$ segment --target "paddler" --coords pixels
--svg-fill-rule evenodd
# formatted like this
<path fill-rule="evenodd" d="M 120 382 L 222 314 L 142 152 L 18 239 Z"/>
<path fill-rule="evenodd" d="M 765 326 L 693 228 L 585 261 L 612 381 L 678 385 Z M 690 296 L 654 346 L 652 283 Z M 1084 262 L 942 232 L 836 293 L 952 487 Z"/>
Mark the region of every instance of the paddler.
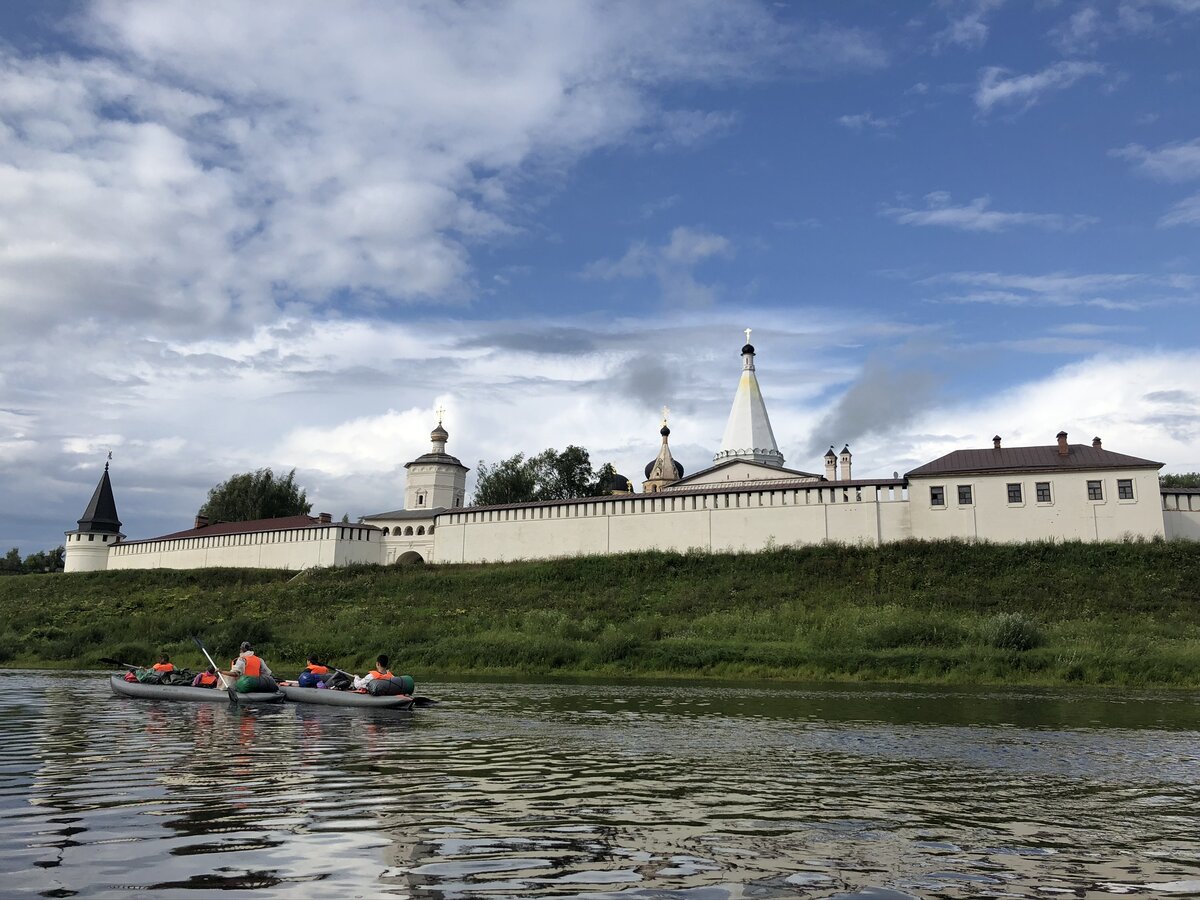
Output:
<path fill-rule="evenodd" d="M 238 658 L 232 662 L 230 671 L 225 674 L 239 680 L 237 690 L 241 691 L 253 689 L 251 685 L 242 686 L 241 678 L 254 679 L 273 676 L 271 671 L 265 662 L 255 654 L 252 645 L 249 641 L 244 641 L 240 646 L 240 653 Z"/>
<path fill-rule="evenodd" d="M 382 654 L 377 657 L 375 668 L 367 672 L 364 676 L 355 678 L 355 689 L 365 689 L 370 681 L 378 679 L 390 679 L 394 677 L 389 669 L 390 661 L 389 655 Z"/>
<path fill-rule="evenodd" d="M 215 667 L 210 664 L 205 671 L 196 675 L 192 683 L 192 687 L 213 688 L 217 687 L 218 682 L 218 677 Z"/>
<path fill-rule="evenodd" d="M 309 654 L 307 657 L 307 664 L 297 680 L 300 687 L 313 687 L 317 686 L 318 682 L 324 681 L 329 672 L 329 668 L 319 662 L 319 657 L 315 654 Z"/>
<path fill-rule="evenodd" d="M 154 672 L 164 673 L 176 671 L 174 665 L 171 663 L 167 654 L 163 653 L 159 655 L 158 661 L 151 667 Z"/>

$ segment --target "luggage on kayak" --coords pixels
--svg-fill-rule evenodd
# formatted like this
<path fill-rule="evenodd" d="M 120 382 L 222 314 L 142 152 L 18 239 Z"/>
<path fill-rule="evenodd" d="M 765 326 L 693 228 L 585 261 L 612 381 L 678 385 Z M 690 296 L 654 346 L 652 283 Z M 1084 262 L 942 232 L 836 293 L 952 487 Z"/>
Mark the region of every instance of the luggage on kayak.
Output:
<path fill-rule="evenodd" d="M 251 676 L 243 675 L 236 680 L 235 689 L 238 693 L 270 693 L 278 691 L 278 686 L 275 680 L 269 675 Z"/>
<path fill-rule="evenodd" d="M 407 695 L 411 694 L 415 687 L 415 683 L 411 676 L 403 675 L 398 677 L 386 678 L 375 678 L 368 682 L 366 688 L 367 692 L 373 696 L 384 696 Z"/>
<path fill-rule="evenodd" d="M 300 687 L 308 687 L 315 688 L 333 674 L 314 673 L 309 671 L 305 671 L 298 676 L 297 683 Z"/>
<path fill-rule="evenodd" d="M 353 680 L 345 673 L 339 671 L 335 671 L 328 674 L 324 682 L 327 688 L 338 690 L 347 690 L 351 688 L 353 684 Z"/>

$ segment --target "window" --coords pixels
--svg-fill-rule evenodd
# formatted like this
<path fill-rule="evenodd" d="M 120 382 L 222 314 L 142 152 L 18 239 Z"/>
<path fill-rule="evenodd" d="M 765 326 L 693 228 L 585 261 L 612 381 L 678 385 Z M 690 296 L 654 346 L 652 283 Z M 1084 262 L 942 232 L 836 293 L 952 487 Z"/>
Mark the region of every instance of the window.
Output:
<path fill-rule="evenodd" d="M 1117 479 L 1118 498 L 1124 500 L 1134 500 L 1133 484 L 1132 479 Z"/>
<path fill-rule="evenodd" d="M 1023 492 L 1021 483 L 1007 483 L 1007 499 L 1009 504 L 1017 504 L 1022 503 Z"/>
<path fill-rule="evenodd" d="M 420 492 L 417 496 L 417 502 L 418 506 L 423 506 L 425 502 L 425 495 Z"/>
<path fill-rule="evenodd" d="M 943 486 L 932 486 L 930 489 L 930 500 L 931 506 L 945 506 L 945 491 Z"/>
<path fill-rule="evenodd" d="M 1036 482 L 1036 494 L 1037 502 L 1042 503 L 1049 503 L 1052 499 L 1050 484 L 1049 482 Z"/>
<path fill-rule="evenodd" d="M 959 485 L 957 489 L 958 495 L 958 501 L 959 505 L 972 505 L 972 485 Z"/>
<path fill-rule="evenodd" d="M 424 526 L 418 526 L 416 533 L 418 535 L 424 535 L 425 531 Z"/>
<path fill-rule="evenodd" d="M 1099 480 L 1089 480 L 1087 483 L 1087 495 L 1089 500 L 1099 501 L 1103 500 L 1103 493 L 1102 482 Z"/>

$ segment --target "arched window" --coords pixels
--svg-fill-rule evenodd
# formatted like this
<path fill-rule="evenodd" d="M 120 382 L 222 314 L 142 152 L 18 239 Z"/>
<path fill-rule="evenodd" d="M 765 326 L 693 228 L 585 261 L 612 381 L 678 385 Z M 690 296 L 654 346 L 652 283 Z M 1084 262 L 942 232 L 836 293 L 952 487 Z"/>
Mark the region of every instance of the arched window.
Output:
<path fill-rule="evenodd" d="M 428 529 L 427 533 L 429 534 L 433 534 L 434 532 L 434 526 L 431 525 Z"/>
<path fill-rule="evenodd" d="M 413 529 L 411 525 L 405 528 L 404 534 L 407 536 L 413 535 Z"/>
<path fill-rule="evenodd" d="M 383 535 L 386 536 L 390 534 L 390 529 L 386 525 L 383 529 Z"/>
<path fill-rule="evenodd" d="M 418 526 L 417 531 L 416 530 L 417 535 L 424 535 L 425 531 L 425 530 L 424 526 Z"/>

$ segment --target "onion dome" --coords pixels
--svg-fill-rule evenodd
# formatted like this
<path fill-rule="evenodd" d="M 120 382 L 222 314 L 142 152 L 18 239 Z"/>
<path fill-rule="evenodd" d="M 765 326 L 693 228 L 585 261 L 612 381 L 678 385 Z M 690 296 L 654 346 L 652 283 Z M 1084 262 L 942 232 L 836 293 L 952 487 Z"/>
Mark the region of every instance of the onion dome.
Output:
<path fill-rule="evenodd" d="M 633 493 L 633 488 L 632 483 L 623 475 L 613 472 L 602 479 L 599 485 L 601 493 Z"/>
<path fill-rule="evenodd" d="M 448 439 L 448 433 L 440 423 L 431 431 L 431 440 L 434 441 L 446 442 Z"/>

